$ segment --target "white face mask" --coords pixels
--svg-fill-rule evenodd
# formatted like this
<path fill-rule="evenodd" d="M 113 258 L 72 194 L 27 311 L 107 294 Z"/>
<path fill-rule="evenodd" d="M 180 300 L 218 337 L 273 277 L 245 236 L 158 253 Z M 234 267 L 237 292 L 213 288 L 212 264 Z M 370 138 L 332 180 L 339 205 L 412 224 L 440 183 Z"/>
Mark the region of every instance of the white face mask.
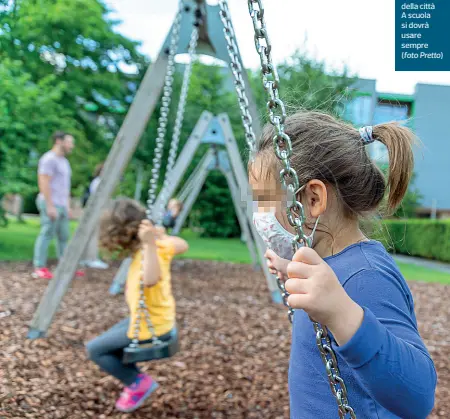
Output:
<path fill-rule="evenodd" d="M 277 219 L 274 213 L 270 212 L 255 212 L 253 215 L 253 221 L 256 229 L 268 248 L 272 250 L 280 257 L 291 261 L 294 254 L 292 243 L 295 237 L 296 236 L 284 229 Z"/>

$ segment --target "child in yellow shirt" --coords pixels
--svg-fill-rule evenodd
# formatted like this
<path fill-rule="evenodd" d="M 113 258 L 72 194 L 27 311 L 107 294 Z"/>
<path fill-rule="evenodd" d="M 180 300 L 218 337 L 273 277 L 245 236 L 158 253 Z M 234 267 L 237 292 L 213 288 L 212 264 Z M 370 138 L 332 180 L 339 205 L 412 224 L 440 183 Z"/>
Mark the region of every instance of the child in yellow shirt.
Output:
<path fill-rule="evenodd" d="M 146 219 L 145 209 L 131 199 L 121 199 L 116 201 L 111 210 L 107 211 L 102 218 L 100 228 L 100 245 L 110 251 L 133 255 L 133 260 L 129 269 L 126 285 L 126 299 L 130 312 L 130 317 L 123 320 L 101 335 L 89 342 L 86 346 L 88 357 L 102 369 L 118 379 L 126 386 L 116 404 L 116 409 L 125 412 L 132 412 L 142 405 L 144 401 L 158 386 L 156 382 L 151 376 L 141 373 L 135 364 L 126 364 L 122 362 L 123 351 L 131 342 L 138 309 L 140 278 L 143 273 L 145 300 L 156 335 L 162 340 L 168 339 L 172 330 L 175 326 L 175 302 L 172 294 L 170 264 L 175 255 L 188 251 L 188 245 L 183 239 L 166 235 L 164 227 L 156 227 Z M 139 341 L 145 341 L 152 337 L 145 320 L 141 318 Z"/>

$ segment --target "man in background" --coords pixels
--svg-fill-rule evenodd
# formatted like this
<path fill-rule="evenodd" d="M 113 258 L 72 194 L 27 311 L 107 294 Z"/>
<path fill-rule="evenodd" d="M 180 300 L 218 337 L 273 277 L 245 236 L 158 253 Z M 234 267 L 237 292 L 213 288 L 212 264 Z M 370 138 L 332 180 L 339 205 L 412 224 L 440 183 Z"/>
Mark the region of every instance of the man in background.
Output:
<path fill-rule="evenodd" d="M 72 135 L 58 130 L 53 135 L 53 148 L 43 155 L 39 161 L 38 170 L 38 177 L 39 193 L 36 203 L 40 213 L 41 227 L 40 233 L 35 243 L 33 263 L 34 267 L 33 278 L 51 279 L 53 275 L 47 266 L 48 249 L 51 241 L 56 235 L 58 258 L 61 257 L 70 236 L 70 230 L 69 226 L 70 214 L 71 166 L 66 156 L 70 154 L 74 147 L 74 139 Z M 84 272 L 78 270 L 75 276 L 84 276 Z"/>

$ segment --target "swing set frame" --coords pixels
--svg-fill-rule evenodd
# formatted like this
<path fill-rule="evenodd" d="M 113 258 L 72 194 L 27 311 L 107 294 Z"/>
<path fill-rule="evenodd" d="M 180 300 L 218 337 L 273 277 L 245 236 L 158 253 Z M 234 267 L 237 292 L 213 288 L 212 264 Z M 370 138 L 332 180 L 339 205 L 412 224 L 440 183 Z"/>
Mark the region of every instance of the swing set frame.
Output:
<path fill-rule="evenodd" d="M 33 339 L 45 337 L 48 330 L 64 296 L 68 290 L 79 262 L 102 212 L 129 162 L 136 148 L 148 122 L 160 98 L 164 83 L 168 61 L 168 49 L 171 43 L 173 24 L 156 59 L 147 70 L 112 146 L 104 165 L 102 180 L 93 195 L 91 195 L 72 239 L 66 248 L 57 266 L 52 279 L 46 289 L 31 322 L 27 337 Z M 187 53 L 193 22 L 196 18 L 195 11 L 200 8 L 202 15 L 196 52 L 216 58 L 224 62 L 229 66 L 233 65 L 233 61 L 230 57 L 224 31 L 225 27 L 221 18 L 219 5 L 208 5 L 205 0 L 185 0 L 185 5 L 181 19 L 180 29 L 180 41 L 178 45 L 177 55 Z M 254 241 L 259 258 L 259 263 L 263 270 L 267 281 L 272 301 L 281 304 L 281 296 L 275 278 L 269 272 L 264 259 L 265 245 L 257 234 L 251 221 L 251 200 L 241 200 L 242 208 L 247 217 L 248 228 Z M 242 71 L 245 93 L 248 100 L 248 108 L 253 124 L 253 130 L 257 138 L 261 132 L 258 112 L 246 72 Z M 242 178 L 246 176 L 241 160 L 239 162 L 242 169 L 238 169 L 239 177 L 236 183 L 240 189 L 241 197 L 250 197 L 248 181 L 243 185 Z M 239 154 L 234 153 L 229 162 L 233 165 L 233 159 L 240 158 Z M 243 67 L 239 50 L 237 50 L 239 64 Z M 157 199 L 155 203 L 156 207 L 161 204 Z M 184 155 L 182 151 L 177 161 Z"/>

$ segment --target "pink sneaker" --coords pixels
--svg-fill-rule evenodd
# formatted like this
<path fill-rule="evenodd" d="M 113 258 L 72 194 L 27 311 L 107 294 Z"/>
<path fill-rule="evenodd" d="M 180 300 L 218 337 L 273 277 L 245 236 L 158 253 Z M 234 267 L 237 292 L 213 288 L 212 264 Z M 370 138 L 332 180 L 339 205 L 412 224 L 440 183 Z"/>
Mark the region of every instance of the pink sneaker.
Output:
<path fill-rule="evenodd" d="M 48 268 L 42 267 L 44 268 L 36 268 L 32 274 L 32 277 L 36 279 L 52 279 L 53 277 L 53 275 Z"/>
<path fill-rule="evenodd" d="M 84 277 L 85 276 L 85 272 L 82 270 L 77 270 L 75 273 L 75 277 L 80 278 L 80 277 Z"/>
<path fill-rule="evenodd" d="M 120 397 L 117 401 L 115 406 L 117 410 L 128 413 L 133 411 L 139 408 L 150 395 L 158 388 L 158 384 L 150 376 L 143 374 L 139 374 L 137 379 L 135 383 L 128 387 L 125 387 Z"/>

